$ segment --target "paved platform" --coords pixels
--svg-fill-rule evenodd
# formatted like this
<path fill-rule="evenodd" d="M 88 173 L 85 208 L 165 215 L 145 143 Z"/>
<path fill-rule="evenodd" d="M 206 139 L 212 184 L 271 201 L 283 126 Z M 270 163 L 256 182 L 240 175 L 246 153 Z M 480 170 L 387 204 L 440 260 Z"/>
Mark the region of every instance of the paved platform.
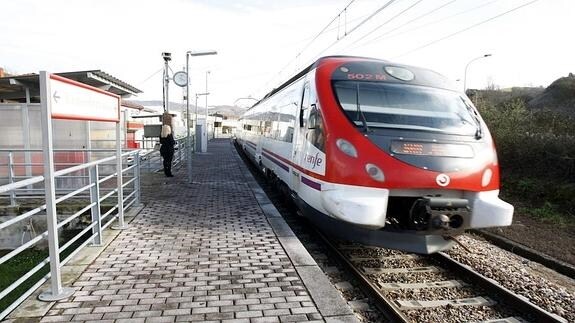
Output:
<path fill-rule="evenodd" d="M 100 322 L 267 322 L 358 322 L 350 309 L 272 205 L 240 159 L 229 139 L 211 141 L 208 146 L 208 153 L 195 155 L 193 159 L 193 183 L 187 184 L 186 169 L 180 169 L 174 178 L 167 178 L 159 173 L 145 175 L 142 184 L 144 207 L 130 224 L 128 229 L 119 232 L 102 251 L 71 284 L 76 290 L 72 298 L 54 303 L 44 303 L 45 310 L 18 310 L 10 318 L 17 322 L 95 321 Z"/>

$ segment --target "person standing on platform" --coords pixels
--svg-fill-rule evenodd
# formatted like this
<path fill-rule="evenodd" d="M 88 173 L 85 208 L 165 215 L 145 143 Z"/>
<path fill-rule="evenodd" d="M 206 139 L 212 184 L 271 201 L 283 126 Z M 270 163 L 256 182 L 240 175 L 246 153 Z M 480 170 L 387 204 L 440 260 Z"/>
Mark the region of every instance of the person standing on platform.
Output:
<path fill-rule="evenodd" d="M 161 146 L 160 149 L 160 153 L 163 159 L 163 164 L 164 172 L 166 177 L 174 177 L 171 170 L 172 162 L 175 150 L 175 141 L 173 136 L 172 125 L 172 116 L 167 112 L 163 114 L 163 123 L 160 136 L 160 142 Z"/>

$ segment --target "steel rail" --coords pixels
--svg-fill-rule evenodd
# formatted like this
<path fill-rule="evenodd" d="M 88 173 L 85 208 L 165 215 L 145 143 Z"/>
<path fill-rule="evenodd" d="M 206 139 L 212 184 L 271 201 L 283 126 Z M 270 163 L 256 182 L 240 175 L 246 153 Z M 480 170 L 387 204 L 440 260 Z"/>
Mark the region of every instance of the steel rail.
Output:
<path fill-rule="evenodd" d="M 511 305 L 520 310 L 520 312 L 534 317 L 537 322 L 548 322 L 567 323 L 567 320 L 555 314 L 551 313 L 532 303 L 525 297 L 514 293 L 501 285 L 496 281 L 490 278 L 486 277 L 474 270 L 469 266 L 458 261 L 452 258 L 444 252 L 440 252 L 429 256 L 444 266 L 454 271 L 500 297 L 506 304 Z"/>
<path fill-rule="evenodd" d="M 398 322 L 407 323 L 411 322 L 407 316 L 405 316 L 392 300 L 383 295 L 378 287 L 359 269 L 346 257 L 339 250 L 323 233 L 314 227 L 312 230 L 328 248 L 330 252 L 338 257 L 337 262 L 343 264 L 346 268 L 354 277 L 361 284 L 360 288 L 367 294 L 371 296 L 375 304 L 382 313 L 387 316 L 391 322 Z"/>

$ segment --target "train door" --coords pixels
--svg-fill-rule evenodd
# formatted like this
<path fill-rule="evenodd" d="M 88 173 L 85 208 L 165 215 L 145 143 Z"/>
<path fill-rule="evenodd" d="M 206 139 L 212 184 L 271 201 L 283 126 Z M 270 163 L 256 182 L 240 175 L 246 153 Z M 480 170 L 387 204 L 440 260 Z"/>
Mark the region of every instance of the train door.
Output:
<path fill-rule="evenodd" d="M 306 129 L 305 124 L 309 115 L 310 95 L 310 87 L 309 82 L 305 82 L 294 126 L 294 132 L 292 158 L 292 162 L 300 167 L 303 156 L 303 149 L 305 142 Z M 291 189 L 297 192 L 299 191 L 300 175 L 301 177 L 300 171 L 292 167 L 291 183 L 290 184 Z"/>
<path fill-rule="evenodd" d="M 262 120 L 258 123 L 256 139 L 256 144 L 255 159 L 257 163 L 261 166 L 262 160 L 262 151 L 265 144 L 266 138 L 265 140 L 266 122 Z"/>

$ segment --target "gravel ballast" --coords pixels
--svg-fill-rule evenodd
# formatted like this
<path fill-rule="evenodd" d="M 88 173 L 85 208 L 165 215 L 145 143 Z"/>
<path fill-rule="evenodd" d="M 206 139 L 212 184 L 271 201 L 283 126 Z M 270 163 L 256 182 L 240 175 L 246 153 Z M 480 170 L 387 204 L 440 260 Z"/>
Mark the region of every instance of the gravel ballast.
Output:
<path fill-rule="evenodd" d="M 472 252 L 470 253 L 459 246 L 456 246 L 446 253 L 456 260 L 468 265 L 481 274 L 496 281 L 513 292 L 526 297 L 531 302 L 550 312 L 565 318 L 569 322 L 575 322 L 575 281 L 567 277 L 557 274 L 523 258 L 494 246 L 478 238 L 469 236 L 461 236 L 460 241 Z"/>

